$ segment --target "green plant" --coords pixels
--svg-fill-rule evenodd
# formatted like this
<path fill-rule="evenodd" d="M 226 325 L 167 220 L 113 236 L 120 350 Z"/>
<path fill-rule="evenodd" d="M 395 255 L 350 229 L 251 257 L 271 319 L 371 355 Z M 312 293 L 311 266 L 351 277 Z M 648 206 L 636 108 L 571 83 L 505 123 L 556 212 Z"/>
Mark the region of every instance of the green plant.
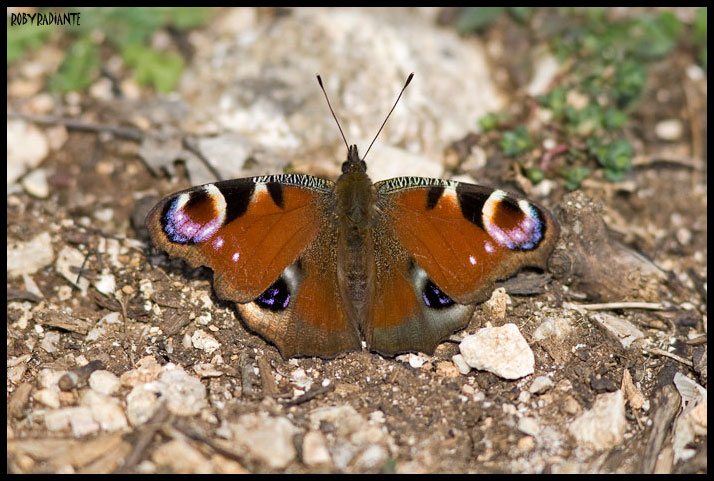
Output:
<path fill-rule="evenodd" d="M 601 7 L 545 9 L 527 12 L 520 20 L 539 15 L 539 29 L 532 34 L 549 44 L 553 52 L 568 66 L 558 78 L 558 82 L 546 93 L 536 98 L 541 108 L 550 112 L 545 132 L 529 132 L 523 125 L 514 130 L 505 130 L 505 123 L 498 121 L 500 113 L 492 113 L 478 120 L 482 131 L 501 131 L 499 145 L 505 156 L 521 156 L 519 162 L 527 177 L 536 183 L 554 172 L 565 179 L 567 189 L 576 189 L 591 173 L 592 168 L 599 167 L 604 177 L 613 182 L 620 181 L 632 166 L 633 146 L 623 138 L 622 130 L 627 124 L 630 111 L 636 109 L 647 84 L 649 64 L 674 52 L 683 36 L 684 29 L 681 21 L 671 12 L 644 13 L 628 18 L 613 18 L 610 10 Z M 482 31 L 489 27 L 496 16 L 515 12 L 498 6 L 499 12 L 467 8 L 459 28 L 469 25 L 476 31 Z M 700 8 L 692 25 L 692 43 L 698 50 L 701 61 L 706 67 L 706 8 Z M 546 138 L 559 148 L 552 150 L 532 148 L 541 145 Z"/>
<path fill-rule="evenodd" d="M 117 51 L 140 85 L 149 85 L 161 92 L 173 91 L 185 67 L 182 57 L 177 52 L 170 50 L 160 50 L 149 45 L 152 36 L 160 29 L 183 31 L 203 25 L 216 11 L 210 7 L 86 7 L 72 10 L 81 13 L 81 23 L 59 28 L 69 40 L 67 52 L 60 68 L 49 80 L 50 87 L 53 91 L 62 92 L 84 89 L 98 78 L 101 66 L 100 47 L 107 46 Z M 28 28 L 18 27 L 8 28 L 8 63 L 21 58 L 25 52 L 42 44 L 54 30 L 32 25 Z"/>
<path fill-rule="evenodd" d="M 6 21 L 7 27 L 7 64 L 9 65 L 23 57 L 28 52 L 36 49 L 45 44 L 56 30 L 56 26 L 44 26 L 40 27 L 30 24 L 10 26 L 10 18 L 8 17 Z"/>

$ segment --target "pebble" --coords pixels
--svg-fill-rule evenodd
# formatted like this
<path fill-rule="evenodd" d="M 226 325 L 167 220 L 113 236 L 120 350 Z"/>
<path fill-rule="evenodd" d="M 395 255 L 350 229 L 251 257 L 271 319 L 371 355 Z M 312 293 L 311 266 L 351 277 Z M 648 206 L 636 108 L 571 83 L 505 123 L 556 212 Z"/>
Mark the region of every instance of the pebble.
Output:
<path fill-rule="evenodd" d="M 464 375 L 468 374 L 471 370 L 471 366 L 468 365 L 462 354 L 457 354 L 452 357 L 452 361 L 459 372 Z"/>
<path fill-rule="evenodd" d="M 292 462 L 297 454 L 293 441 L 294 437 L 299 431 L 286 417 L 271 417 L 266 413 L 241 415 L 236 422 L 231 424 L 232 436 L 233 440 L 239 448 L 246 451 L 252 458 L 263 463 L 270 469 L 282 469 Z"/>
<path fill-rule="evenodd" d="M 113 295 L 116 289 L 116 281 L 114 275 L 110 274 L 100 274 L 98 278 L 94 283 L 95 288 L 101 293 L 107 295 Z"/>
<path fill-rule="evenodd" d="M 505 319 L 507 310 L 507 305 L 511 303 L 511 299 L 506 292 L 505 288 L 501 287 L 494 290 L 489 300 L 486 301 L 483 305 L 484 310 L 487 315 L 493 319 L 500 320 Z"/>
<path fill-rule="evenodd" d="M 174 439 L 161 445 L 154 450 L 151 457 L 152 461 L 163 470 L 166 469 L 170 472 L 176 474 L 209 474 L 213 473 L 212 463 L 199 451 L 182 439 Z"/>
<path fill-rule="evenodd" d="M 219 377 L 223 375 L 223 372 L 216 368 L 216 366 L 210 363 L 198 363 L 194 365 L 193 364 L 193 368 L 197 375 L 198 375 L 202 378 L 215 377 Z"/>
<path fill-rule="evenodd" d="M 55 331 L 47 331 L 44 336 L 42 340 L 40 345 L 45 351 L 49 353 L 53 353 L 57 351 L 59 347 L 60 340 L 60 336 L 59 332 Z"/>
<path fill-rule="evenodd" d="M 88 382 L 91 389 L 97 393 L 107 395 L 114 394 L 121 385 L 120 379 L 115 375 L 109 371 L 105 370 L 96 370 L 90 376 Z"/>
<path fill-rule="evenodd" d="M 528 391 L 532 394 L 541 394 L 545 392 L 551 388 L 554 384 L 552 380 L 547 376 L 537 376 L 533 381 Z"/>
<path fill-rule="evenodd" d="M 626 319 L 622 318 L 602 312 L 591 314 L 590 318 L 602 329 L 607 333 L 612 341 L 620 344 L 623 348 L 627 349 L 631 347 L 637 341 L 644 338 L 644 333 Z"/>
<path fill-rule="evenodd" d="M 199 329 L 200 330 L 195 331 L 191 338 L 191 341 L 194 348 L 202 350 L 209 354 L 217 350 L 221 347 L 220 343 L 212 336 L 204 331 Z"/>
<path fill-rule="evenodd" d="M 38 166 L 41 162 L 49 153 L 49 145 L 47 139 L 40 129 L 30 123 L 20 120 L 7 120 L 7 183 L 8 185 L 17 181 L 25 172 Z"/>
<path fill-rule="evenodd" d="M 302 445 L 302 450 L 303 462 L 310 467 L 329 464 L 332 461 L 323 435 L 320 431 L 312 430 L 305 434 Z"/>
<path fill-rule="evenodd" d="M 184 416 L 189 416 L 197 414 L 206 406 L 206 389 L 200 380 L 187 374 L 183 369 L 172 364 L 168 364 L 161 369 L 162 373 L 158 380 L 136 385 L 127 397 L 127 415 L 132 425 L 136 426 L 144 423 L 149 420 L 161 402 L 165 402 L 169 411 L 175 415 Z M 125 384 L 125 375 L 120 378 Z"/>
<path fill-rule="evenodd" d="M 93 420 L 98 423 L 103 431 L 111 432 L 128 428 L 127 420 L 124 411 L 117 400 L 103 394 L 91 390 L 86 392 L 82 399 L 82 404 L 90 408 Z"/>
<path fill-rule="evenodd" d="M 517 429 L 524 434 L 536 437 L 540 434 L 541 429 L 539 423 L 533 418 L 528 417 L 524 417 L 519 420 L 518 424 Z"/>
<path fill-rule="evenodd" d="M 36 198 L 44 199 L 49 196 L 49 186 L 46 169 L 39 168 L 32 171 L 21 179 L 21 184 L 27 193 Z"/>
<path fill-rule="evenodd" d="M 533 333 L 533 339 L 539 341 L 549 337 L 562 338 L 569 333 L 572 328 L 570 322 L 567 318 L 548 318 L 542 322 L 538 328 Z"/>
<path fill-rule="evenodd" d="M 514 323 L 509 323 L 499 327 L 487 327 L 479 330 L 476 334 L 465 337 L 459 346 L 461 354 L 468 365 L 479 370 L 485 370 L 507 379 L 517 379 L 534 373 L 534 354 Z"/>
<path fill-rule="evenodd" d="M 668 141 L 674 141 L 678 140 L 682 137 L 683 127 L 682 122 L 678 119 L 666 119 L 658 122 L 655 126 L 655 133 L 660 139 Z"/>
<path fill-rule="evenodd" d="M 7 274 L 9 277 L 18 276 L 25 274 L 32 274 L 44 267 L 52 263 L 54 259 L 54 251 L 52 246 L 51 237 L 48 232 L 42 232 L 27 242 L 11 243 L 7 243 Z"/>
<path fill-rule="evenodd" d="M 84 277 L 78 277 L 78 273 L 85 261 L 85 255 L 78 250 L 66 245 L 59 253 L 55 265 L 55 270 L 71 283 L 79 288 L 83 296 L 85 295 L 89 286 L 89 281 Z"/>
<path fill-rule="evenodd" d="M 598 395 L 591 409 L 582 414 L 569 425 L 568 429 L 570 433 L 576 440 L 578 444 L 597 450 L 602 450 L 614 447 L 623 441 L 627 424 L 625 416 L 625 410 L 624 395 L 620 389 L 614 392 Z"/>

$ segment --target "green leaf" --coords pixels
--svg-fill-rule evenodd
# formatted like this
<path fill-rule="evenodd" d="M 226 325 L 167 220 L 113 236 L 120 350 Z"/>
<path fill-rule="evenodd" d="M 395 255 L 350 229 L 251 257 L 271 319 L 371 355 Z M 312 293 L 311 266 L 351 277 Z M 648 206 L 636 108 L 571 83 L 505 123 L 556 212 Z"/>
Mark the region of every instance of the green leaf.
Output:
<path fill-rule="evenodd" d="M 126 46 L 122 53 L 122 56 L 127 65 L 135 69 L 135 78 L 140 85 L 151 85 L 157 90 L 164 93 L 172 91 L 175 87 L 183 72 L 184 66 L 184 61 L 178 54 L 172 53 L 163 53 L 138 44 L 135 44 Z"/>
<path fill-rule="evenodd" d="M 545 177 L 544 171 L 539 168 L 535 167 L 531 167 L 526 170 L 526 175 L 535 185 L 542 181 Z"/>
<path fill-rule="evenodd" d="M 101 64 L 97 47 L 91 39 L 84 37 L 73 43 L 70 49 L 67 53 L 61 66 L 58 72 L 49 79 L 49 87 L 52 92 L 61 92 L 78 91 L 87 87 L 97 78 Z"/>
<path fill-rule="evenodd" d="M 7 63 L 8 65 L 18 60 L 28 51 L 37 49 L 48 41 L 56 30 L 56 26 L 40 26 L 28 24 L 10 26 L 10 19 L 8 16 L 7 21 Z"/>
<path fill-rule="evenodd" d="M 638 98 L 644 89 L 647 79 L 647 69 L 643 64 L 633 61 L 626 61 L 616 65 L 615 80 L 614 78 L 613 93 L 617 106 L 621 108 L 625 108 L 637 98 Z"/>
<path fill-rule="evenodd" d="M 575 166 L 565 170 L 562 174 L 566 181 L 565 188 L 571 191 L 575 190 L 579 187 L 583 180 L 584 180 L 590 175 L 590 171 L 587 167 L 583 166 Z"/>
<path fill-rule="evenodd" d="M 506 156 L 514 156 L 525 152 L 531 149 L 532 145 L 530 137 L 527 131 L 523 125 L 521 125 L 514 131 L 505 131 L 499 143 Z"/>

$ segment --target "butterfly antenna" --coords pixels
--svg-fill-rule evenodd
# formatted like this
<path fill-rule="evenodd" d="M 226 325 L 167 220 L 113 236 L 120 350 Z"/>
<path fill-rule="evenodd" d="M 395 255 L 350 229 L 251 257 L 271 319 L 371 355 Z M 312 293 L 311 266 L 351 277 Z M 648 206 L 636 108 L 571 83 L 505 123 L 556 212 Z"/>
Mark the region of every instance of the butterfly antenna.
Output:
<path fill-rule="evenodd" d="M 339 122 L 332 108 L 327 94 L 324 88 L 321 77 L 318 73 L 316 77 L 325 97 L 329 108 L 336 122 L 345 144 L 349 151 L 349 146 L 343 131 Z"/>
<path fill-rule="evenodd" d="M 381 132 L 390 116 L 394 110 L 400 99 L 403 93 L 411 81 L 414 75 L 413 71 L 409 75 L 393 106 L 387 115 L 379 130 L 370 144 L 367 150 L 362 157 L 362 161 L 366 157 L 372 146 Z"/>

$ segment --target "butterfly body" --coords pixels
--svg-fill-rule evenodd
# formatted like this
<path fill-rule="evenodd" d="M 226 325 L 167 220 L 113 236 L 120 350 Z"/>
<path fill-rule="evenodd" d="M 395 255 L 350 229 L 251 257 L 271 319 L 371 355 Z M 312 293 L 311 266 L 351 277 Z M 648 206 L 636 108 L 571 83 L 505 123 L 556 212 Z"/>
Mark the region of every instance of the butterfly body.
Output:
<path fill-rule="evenodd" d="M 193 266 L 206 265 L 214 270 L 214 286 L 220 297 L 233 300 L 247 325 L 277 345 L 284 357 L 307 355 L 332 357 L 341 352 L 360 349 L 362 340 L 372 350 L 388 355 L 409 351 L 431 352 L 442 339 L 468 323 L 477 303 L 488 297 L 496 280 L 509 276 L 525 265 L 544 267 L 558 235 L 558 226 L 546 210 L 518 196 L 485 187 L 439 179 L 401 177 L 372 184 L 355 146 L 351 146 L 337 183 L 305 175 L 290 174 L 239 179 L 204 185 L 173 194 L 158 203 L 146 219 L 154 243 L 171 255 L 184 258 Z"/>

